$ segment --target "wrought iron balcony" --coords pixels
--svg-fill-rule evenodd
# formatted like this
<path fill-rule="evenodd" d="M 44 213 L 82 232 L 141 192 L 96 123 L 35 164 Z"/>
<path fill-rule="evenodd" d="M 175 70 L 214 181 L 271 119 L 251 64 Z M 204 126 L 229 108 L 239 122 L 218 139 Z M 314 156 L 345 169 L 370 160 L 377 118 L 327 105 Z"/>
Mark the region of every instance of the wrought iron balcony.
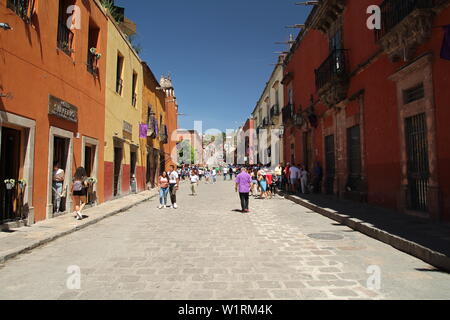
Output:
<path fill-rule="evenodd" d="M 67 27 L 66 22 L 62 19 L 60 18 L 58 22 L 57 41 L 57 47 L 70 56 L 71 55 L 73 51 L 72 47 L 73 37 L 74 35 L 72 31 Z"/>
<path fill-rule="evenodd" d="M 387 34 L 414 11 L 417 9 L 429 9 L 433 7 L 439 1 L 435 0 L 385 0 L 381 5 L 382 26 L 380 30 L 376 30 L 376 40 L 378 41 Z"/>
<path fill-rule="evenodd" d="M 283 119 L 283 123 L 285 124 L 293 120 L 293 118 L 294 108 L 292 104 L 287 104 L 282 110 Z"/>
<path fill-rule="evenodd" d="M 331 53 L 318 69 L 315 71 L 316 77 L 316 86 L 322 102 L 330 107 L 336 104 L 346 98 L 349 83 L 348 58 L 347 49 L 334 49 Z"/>
<path fill-rule="evenodd" d="M 316 71 L 316 86 L 318 90 L 322 88 L 327 84 L 346 77 L 348 76 L 348 71 L 347 64 L 348 66 L 347 53 L 347 49 L 335 49 L 328 57 Z"/>
<path fill-rule="evenodd" d="M 30 5 L 30 0 L 8 0 L 7 3 L 7 7 L 13 11 L 26 22 L 29 23 L 30 21 L 30 17 L 33 9 Z"/>
<path fill-rule="evenodd" d="M 375 38 L 378 43 L 389 56 L 391 61 L 395 62 L 401 59 L 410 60 L 413 56 L 417 47 L 428 41 L 431 36 L 433 19 L 435 12 L 446 4 L 449 0 L 386 0 L 380 5 L 382 18 L 381 29 L 375 31 Z"/>
<path fill-rule="evenodd" d="M 162 130 L 159 135 L 160 142 L 164 144 L 167 144 L 168 142 L 168 130 L 166 125 L 165 125 L 161 128 Z"/>
<path fill-rule="evenodd" d="M 280 115 L 280 111 L 279 106 L 280 105 L 276 104 L 273 106 L 272 107 L 270 111 L 270 117 L 272 118 L 276 117 Z"/>

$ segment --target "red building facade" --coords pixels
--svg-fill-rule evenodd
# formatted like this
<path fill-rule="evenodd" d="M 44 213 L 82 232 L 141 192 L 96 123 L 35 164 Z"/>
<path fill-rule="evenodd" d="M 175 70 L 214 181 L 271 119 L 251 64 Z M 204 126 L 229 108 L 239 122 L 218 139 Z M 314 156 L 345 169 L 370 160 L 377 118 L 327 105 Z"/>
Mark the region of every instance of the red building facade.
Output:
<path fill-rule="evenodd" d="M 326 0 L 315 6 L 286 59 L 284 83 L 286 105 L 283 109 L 285 156 L 286 161 L 304 165 L 311 171 L 318 160 L 324 169 L 322 192 L 369 203 L 436 220 L 450 221 L 450 152 L 449 148 L 450 132 L 446 124 L 450 119 L 450 92 L 448 88 L 450 73 L 450 61 L 440 57 L 445 36 L 443 26 L 450 24 L 450 0 L 409 1 L 393 0 Z M 381 10 L 381 30 L 371 30 L 367 25 L 368 7 L 378 5 Z"/>

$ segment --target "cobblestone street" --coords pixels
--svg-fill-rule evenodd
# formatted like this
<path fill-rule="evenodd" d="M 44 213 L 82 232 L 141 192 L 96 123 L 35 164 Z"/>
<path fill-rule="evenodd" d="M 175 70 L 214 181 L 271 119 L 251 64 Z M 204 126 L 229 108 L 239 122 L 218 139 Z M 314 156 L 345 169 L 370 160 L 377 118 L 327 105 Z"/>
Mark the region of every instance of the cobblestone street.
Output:
<path fill-rule="evenodd" d="M 0 299 L 272 299 L 450 299 L 450 275 L 438 271 L 421 261 L 284 199 L 250 200 L 251 214 L 238 213 L 239 200 L 230 181 L 220 181 L 215 185 L 200 184 L 198 197 L 190 197 L 187 183 L 183 184 L 178 194 L 179 209 L 157 209 L 158 202 L 156 198 L 132 209 L 22 255 L 0 267 Z M 69 266 L 79 266 L 81 270 L 81 289 L 67 290 L 66 282 L 70 275 L 66 272 Z M 381 290 L 375 291 L 367 289 L 368 271 L 369 266 L 378 266 L 381 272 Z"/>

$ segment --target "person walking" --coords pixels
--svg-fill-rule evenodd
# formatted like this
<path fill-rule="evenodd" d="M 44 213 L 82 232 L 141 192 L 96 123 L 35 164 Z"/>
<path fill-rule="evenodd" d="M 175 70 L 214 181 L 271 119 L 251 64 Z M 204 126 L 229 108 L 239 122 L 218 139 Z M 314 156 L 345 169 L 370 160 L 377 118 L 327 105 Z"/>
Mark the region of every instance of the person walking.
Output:
<path fill-rule="evenodd" d="M 271 171 L 267 170 L 266 173 L 267 188 L 267 192 L 268 198 L 272 199 L 273 195 L 275 192 L 275 180 Z"/>
<path fill-rule="evenodd" d="M 282 183 L 283 167 L 281 163 L 274 169 L 274 181 L 277 185 L 278 189 L 282 190 Z"/>
<path fill-rule="evenodd" d="M 60 212 L 61 208 L 61 200 L 63 192 L 63 188 L 64 184 L 65 174 L 64 170 L 60 168 L 60 166 L 59 162 L 55 162 L 54 165 L 53 170 L 52 181 L 53 199 L 54 211 L 57 215 Z"/>
<path fill-rule="evenodd" d="M 193 170 L 190 176 L 191 188 L 192 196 L 196 196 L 197 195 L 196 190 L 197 185 L 198 187 L 199 178 L 197 170 Z"/>
<path fill-rule="evenodd" d="M 260 193 L 260 199 L 267 199 L 267 184 L 266 175 L 264 171 L 260 171 L 258 174 L 258 179 L 260 187 L 261 192 Z"/>
<path fill-rule="evenodd" d="M 308 180 L 309 174 L 305 167 L 303 165 L 301 168 L 300 176 L 301 190 L 303 194 L 306 194 L 308 191 Z"/>
<path fill-rule="evenodd" d="M 169 189 L 171 201 L 171 207 L 175 209 L 177 209 L 178 208 L 177 203 L 176 192 L 177 192 L 179 188 L 179 184 L 180 180 L 178 172 L 175 169 L 174 165 L 170 165 L 170 170 L 168 174 L 169 182 Z"/>
<path fill-rule="evenodd" d="M 241 168 L 241 172 L 238 174 L 236 178 L 235 191 L 240 193 L 239 194 L 241 203 L 242 213 L 248 213 L 249 211 L 249 196 L 251 185 L 252 179 L 245 168 Z"/>
<path fill-rule="evenodd" d="M 167 202 L 167 197 L 169 190 L 169 181 L 167 172 L 164 171 L 159 178 L 159 188 L 160 206 L 157 208 L 162 209 L 168 207 Z"/>
<path fill-rule="evenodd" d="M 223 174 L 224 180 L 225 182 L 228 174 L 228 167 L 224 167 L 223 170 Z"/>
<path fill-rule="evenodd" d="M 88 187 L 86 170 L 82 167 L 79 167 L 76 171 L 72 181 L 71 190 L 72 195 L 75 208 L 75 212 L 77 220 L 82 220 L 83 218 L 82 212 L 87 202 L 87 191 Z"/>
<path fill-rule="evenodd" d="M 290 180 L 291 192 L 295 194 L 297 192 L 299 184 L 298 186 L 298 184 L 300 177 L 300 170 L 297 166 L 293 165 L 292 165 L 289 170 Z"/>
<path fill-rule="evenodd" d="M 216 184 L 217 180 L 217 172 L 216 168 L 213 168 L 211 171 L 211 175 L 213 180 L 213 184 Z"/>

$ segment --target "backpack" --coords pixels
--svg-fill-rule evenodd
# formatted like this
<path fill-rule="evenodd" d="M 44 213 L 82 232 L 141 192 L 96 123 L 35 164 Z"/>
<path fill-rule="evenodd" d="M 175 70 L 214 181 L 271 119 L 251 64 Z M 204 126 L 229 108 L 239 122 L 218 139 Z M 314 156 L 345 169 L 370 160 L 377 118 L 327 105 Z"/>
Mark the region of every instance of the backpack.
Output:
<path fill-rule="evenodd" d="M 82 191 L 83 187 L 83 182 L 78 180 L 74 181 L 73 187 L 73 191 L 78 191 L 76 192 Z"/>

